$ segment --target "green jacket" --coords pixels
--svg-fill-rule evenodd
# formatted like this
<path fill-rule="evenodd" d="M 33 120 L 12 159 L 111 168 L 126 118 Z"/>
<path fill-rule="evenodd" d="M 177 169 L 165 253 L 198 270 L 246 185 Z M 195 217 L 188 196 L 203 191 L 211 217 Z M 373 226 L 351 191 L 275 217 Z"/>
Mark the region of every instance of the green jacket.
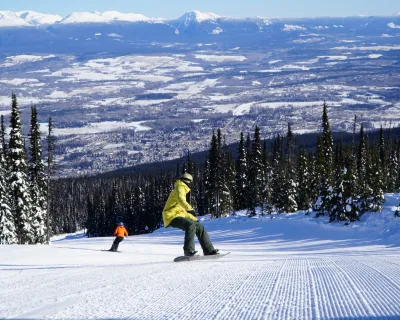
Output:
<path fill-rule="evenodd" d="M 186 200 L 186 195 L 190 192 L 190 188 L 186 184 L 180 180 L 177 180 L 174 185 L 174 189 L 171 192 L 166 203 L 162 213 L 163 217 L 164 227 L 168 227 L 171 221 L 177 217 L 181 217 L 190 219 L 196 221 L 198 221 L 196 217 L 186 211 L 189 210 L 194 210 L 191 206 Z"/>

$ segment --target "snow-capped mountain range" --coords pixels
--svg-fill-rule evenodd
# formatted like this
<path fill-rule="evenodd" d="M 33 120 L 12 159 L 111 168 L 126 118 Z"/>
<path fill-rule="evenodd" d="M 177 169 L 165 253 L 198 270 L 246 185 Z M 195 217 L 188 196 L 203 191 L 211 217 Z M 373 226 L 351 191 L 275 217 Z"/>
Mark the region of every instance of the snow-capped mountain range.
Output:
<path fill-rule="evenodd" d="M 119 21 L 131 22 L 146 21 L 151 21 L 156 19 L 151 19 L 141 14 L 131 13 L 121 13 L 117 11 L 106 11 L 102 13 L 98 12 L 91 12 L 93 13 L 86 12 L 75 12 L 69 15 L 64 19 L 58 22 L 62 24 L 79 23 L 107 23 Z"/>
<path fill-rule="evenodd" d="M 180 18 L 169 20 L 149 17 L 135 13 L 122 13 L 117 11 L 93 12 L 74 12 L 64 18 L 58 15 L 43 14 L 31 11 L 0 11 L 0 33 L 2 46 L 0 51 L 6 52 L 24 46 L 23 51 L 36 51 L 33 45 L 47 52 L 44 48 L 51 44 L 52 50 L 59 47 L 63 52 L 67 48 L 87 46 L 87 41 L 96 40 L 96 44 L 90 43 L 91 52 L 94 47 L 104 47 L 104 38 L 97 35 L 115 35 L 113 44 L 118 46 L 127 45 L 127 41 L 164 42 L 184 42 L 215 41 L 218 36 L 218 42 L 237 42 L 236 46 L 240 44 L 267 41 L 273 37 L 279 42 L 290 36 L 312 36 L 317 31 L 324 31 L 325 35 L 350 34 L 356 30 L 359 35 L 378 36 L 386 34 L 392 37 L 392 33 L 400 24 L 400 15 L 376 16 L 299 18 L 275 18 L 271 19 L 262 17 L 240 18 L 221 16 L 211 12 L 202 12 L 194 10 L 183 14 Z M 71 45 L 70 40 L 79 41 L 79 45 L 75 44 Z M 25 44 L 29 44 L 28 50 Z M 120 41 L 119 45 L 114 43 Z"/>
<path fill-rule="evenodd" d="M 21 11 L 17 12 L 7 11 L 0 11 L 0 27 L 12 27 L 21 26 L 21 27 L 57 24 L 75 24 L 98 23 L 107 23 L 123 21 L 124 22 L 141 22 L 145 21 L 150 22 L 167 22 L 170 20 L 155 18 L 150 18 L 141 14 L 133 13 L 122 13 L 117 11 L 93 12 L 74 12 L 63 18 L 58 15 L 46 14 L 30 11 Z M 194 10 L 183 15 L 176 20 L 182 22 L 188 25 L 194 22 L 214 21 L 222 17 L 211 12 L 202 12 Z"/>
<path fill-rule="evenodd" d="M 17 12 L 7 11 L 0 11 L 0 27 L 15 27 L 20 26 L 24 27 L 45 25 L 46 26 L 56 23 L 64 19 L 58 15 L 44 14 L 32 11 L 21 11 Z"/>
<path fill-rule="evenodd" d="M 230 17 L 223 17 L 211 12 L 201 12 L 197 10 L 192 10 L 194 11 L 187 12 L 177 19 L 167 20 L 169 19 L 151 18 L 147 17 L 142 14 L 134 13 L 122 13 L 117 11 L 93 12 L 73 12 L 63 19 L 60 15 L 54 14 L 45 14 L 32 11 L 20 11 L 16 12 L 8 11 L 0 11 L 0 27 L 14 27 L 19 26 L 23 27 L 32 26 L 48 26 L 54 24 L 78 24 L 95 23 L 128 22 L 139 22 L 148 21 L 146 22 L 182 23 L 187 26 L 193 23 L 209 22 L 216 21 L 220 19 L 229 20 L 249 20 L 250 18 L 239 19 Z M 400 16 L 400 12 L 393 14 L 393 16 Z M 257 17 L 256 19 L 261 19 Z"/>

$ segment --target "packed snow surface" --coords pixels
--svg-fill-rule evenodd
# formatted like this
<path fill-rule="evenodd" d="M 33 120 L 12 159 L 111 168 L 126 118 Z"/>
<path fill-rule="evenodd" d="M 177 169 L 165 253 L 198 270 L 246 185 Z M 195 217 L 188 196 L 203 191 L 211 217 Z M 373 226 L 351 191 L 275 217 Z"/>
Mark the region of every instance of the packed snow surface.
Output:
<path fill-rule="evenodd" d="M 86 238 L 83 233 L 53 237 L 51 246 L 0 246 L 0 285 L 2 296 L 0 307 L 0 318 L 35 319 L 323 319 L 400 319 L 400 218 L 393 217 L 400 195 L 388 193 L 384 213 L 367 213 L 357 222 L 346 226 L 342 223 L 327 224 L 327 218 L 314 218 L 313 212 L 306 216 L 301 212 L 288 215 L 270 215 L 247 218 L 242 211 L 235 216 L 213 220 L 203 217 L 203 222 L 216 248 L 231 254 L 219 260 L 173 263 L 173 259 L 182 253 L 183 232 L 176 229 L 161 229 L 149 235 L 131 236 L 120 244 L 121 253 L 101 252 L 111 246 L 113 238 Z"/>

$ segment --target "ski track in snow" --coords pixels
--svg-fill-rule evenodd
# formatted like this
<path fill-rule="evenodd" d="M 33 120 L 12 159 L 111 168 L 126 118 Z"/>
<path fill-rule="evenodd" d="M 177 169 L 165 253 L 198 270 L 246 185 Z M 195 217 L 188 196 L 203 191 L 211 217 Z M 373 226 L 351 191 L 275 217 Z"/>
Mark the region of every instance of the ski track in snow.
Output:
<path fill-rule="evenodd" d="M 182 251 L 183 232 L 171 229 L 163 229 L 152 234 L 128 237 L 134 248 L 125 240 L 120 246 L 122 253 L 117 254 L 99 251 L 112 243 L 112 238 L 99 238 L 67 237 L 54 240 L 52 246 L 0 246 L 0 319 L 55 319 L 59 320 L 108 319 L 114 320 L 161 319 L 221 320 L 264 319 L 400 319 L 400 252 L 399 243 L 391 240 L 382 240 L 382 234 L 372 233 L 379 229 L 376 225 L 368 229 L 364 222 L 353 228 L 336 225 L 326 225 L 319 220 L 297 216 L 281 216 L 274 219 L 247 219 L 242 217 L 203 221 L 215 244 L 222 252 L 231 251 L 229 256 L 216 260 L 175 263 L 171 261 Z M 394 215 L 391 207 L 386 218 Z M 391 228 L 395 237 L 399 230 Z M 400 220 L 392 220 L 398 225 Z M 390 229 L 383 225 L 382 230 Z M 311 226 L 314 231 L 310 236 Z"/>
<path fill-rule="evenodd" d="M 173 262 L 151 263 L 142 268 L 132 265 L 75 268 L 64 270 L 61 277 L 58 269 L 36 270 L 3 271 L 1 279 L 2 291 L 7 293 L 0 310 L 0 314 L 5 314 L 7 318 L 28 319 L 292 319 L 302 319 L 379 318 L 400 316 L 400 267 L 384 259 L 368 258 L 360 258 L 274 259 L 249 263 L 245 261 L 236 261 L 232 257 L 226 261 L 174 264 Z M 23 302 L 24 313 L 17 312 L 21 306 L 16 300 Z"/>

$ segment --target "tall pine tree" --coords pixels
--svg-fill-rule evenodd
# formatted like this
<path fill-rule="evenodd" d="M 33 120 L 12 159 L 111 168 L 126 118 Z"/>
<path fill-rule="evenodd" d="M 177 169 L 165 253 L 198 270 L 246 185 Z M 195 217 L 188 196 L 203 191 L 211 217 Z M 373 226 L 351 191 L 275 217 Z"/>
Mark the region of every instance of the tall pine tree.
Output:
<path fill-rule="evenodd" d="M 54 160 L 55 146 L 56 140 L 54 134 L 54 127 L 53 122 L 51 117 L 49 117 L 48 124 L 48 133 L 46 138 L 47 142 L 47 146 L 46 150 L 47 154 L 46 163 L 47 187 L 47 206 L 46 213 L 47 211 L 46 220 L 46 239 L 49 244 L 50 241 L 50 218 L 51 200 L 50 202 L 51 196 L 51 180 L 55 172 L 54 165 Z"/>
<path fill-rule="evenodd" d="M 264 139 L 262 155 L 262 187 L 261 194 L 262 200 L 261 198 L 262 203 L 261 212 L 262 214 L 266 213 L 270 214 L 272 211 L 271 196 L 272 192 L 271 181 L 272 173 L 272 169 L 270 163 L 270 158 L 267 149 L 267 143 Z"/>
<path fill-rule="evenodd" d="M 10 206 L 9 189 L 7 183 L 8 171 L 7 164 L 5 159 L 4 144 L 0 142 L 0 244 L 12 244 L 17 242 L 16 232 L 14 222 L 14 218 L 12 214 Z"/>
<path fill-rule="evenodd" d="M 236 195 L 235 208 L 239 210 L 247 208 L 248 199 L 246 191 L 248 187 L 248 172 L 247 155 L 245 147 L 244 139 L 244 135 L 242 131 L 240 138 L 238 149 L 238 156 L 236 162 Z"/>
<path fill-rule="evenodd" d="M 33 236 L 31 222 L 31 200 L 27 172 L 26 157 L 22 132 L 22 127 L 20 119 L 20 112 L 16 96 L 13 92 L 12 97 L 12 108 L 10 120 L 9 156 L 8 159 L 10 171 L 9 177 L 9 181 L 11 197 L 11 208 L 15 215 L 15 223 L 18 240 L 18 243 L 23 244 L 33 243 Z"/>
<path fill-rule="evenodd" d="M 299 155 L 298 162 L 298 192 L 296 197 L 298 206 L 300 210 L 309 210 L 312 206 L 310 194 L 311 181 L 310 174 L 309 164 L 307 154 L 303 147 Z"/>
<path fill-rule="evenodd" d="M 284 199 L 284 211 L 288 213 L 291 212 L 297 211 L 298 205 L 296 201 L 297 193 L 298 193 L 297 189 L 298 185 L 297 182 L 296 153 L 296 149 L 294 137 L 292 132 L 290 123 L 288 123 L 288 127 L 286 141 L 286 155 L 285 164 L 286 170 L 285 174 Z"/>
<path fill-rule="evenodd" d="M 249 207 L 249 215 L 252 216 L 256 214 L 256 207 L 261 207 L 262 203 L 262 186 L 263 174 L 262 167 L 263 169 L 261 146 L 260 129 L 256 125 L 252 144 L 252 150 L 250 159 L 249 172 L 249 179 L 248 190 L 247 192 L 250 206 Z"/>
<path fill-rule="evenodd" d="M 29 169 L 28 174 L 30 185 L 32 204 L 32 211 L 31 220 L 33 236 L 33 243 L 45 243 L 47 234 L 46 229 L 47 207 L 47 190 L 46 179 L 44 169 L 44 165 L 42 157 L 42 150 L 40 130 L 39 124 L 37 118 L 37 111 L 36 106 L 31 106 L 31 123 L 29 135 L 30 144 L 29 148 L 30 152 L 30 156 L 28 166 Z"/>
<path fill-rule="evenodd" d="M 333 140 L 329 122 L 327 110 L 327 105 L 325 101 L 323 106 L 322 127 L 322 135 L 318 143 L 317 159 L 318 165 L 318 172 L 320 179 L 319 192 L 319 196 L 315 205 L 315 209 L 318 211 L 317 215 L 321 215 L 330 214 L 331 208 L 331 201 L 333 197 L 334 192 L 333 187 L 334 178 L 333 173 Z"/>

